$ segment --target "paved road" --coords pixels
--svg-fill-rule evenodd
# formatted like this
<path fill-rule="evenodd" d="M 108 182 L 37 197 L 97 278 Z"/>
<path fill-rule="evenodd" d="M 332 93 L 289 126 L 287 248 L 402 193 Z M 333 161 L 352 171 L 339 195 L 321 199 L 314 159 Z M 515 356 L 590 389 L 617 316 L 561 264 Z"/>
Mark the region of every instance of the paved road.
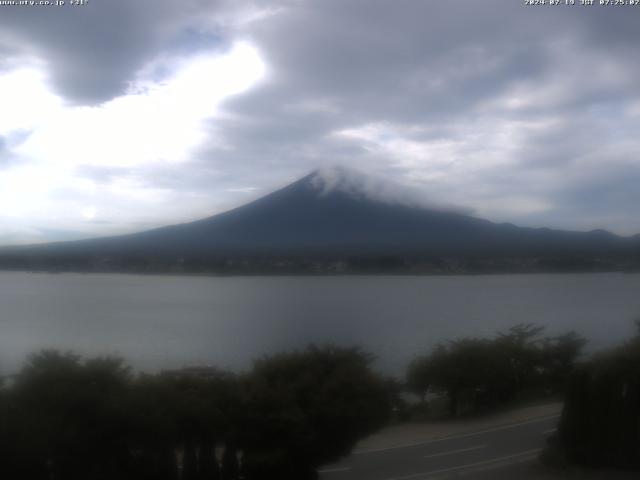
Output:
<path fill-rule="evenodd" d="M 502 469 L 507 465 L 514 465 L 530 462 L 535 459 L 544 445 L 546 439 L 555 429 L 559 416 L 554 414 L 509 425 L 505 425 L 404 446 L 369 450 L 352 455 L 340 463 L 328 466 L 320 470 L 320 479 L 325 480 L 430 480 L 464 475 L 481 476 L 488 470 Z"/>

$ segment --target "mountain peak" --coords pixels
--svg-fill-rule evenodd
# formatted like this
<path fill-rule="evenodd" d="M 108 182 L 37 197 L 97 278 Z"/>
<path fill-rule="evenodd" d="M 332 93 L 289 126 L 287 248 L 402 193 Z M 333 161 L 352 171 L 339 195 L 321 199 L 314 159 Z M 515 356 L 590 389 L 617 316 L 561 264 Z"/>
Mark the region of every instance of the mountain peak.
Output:
<path fill-rule="evenodd" d="M 321 196 L 325 196 L 335 193 L 341 193 L 357 199 L 387 204 L 444 211 L 449 211 L 461 213 L 470 213 L 468 209 L 444 204 L 428 197 L 422 190 L 406 185 L 401 184 L 385 178 L 340 165 L 333 165 L 320 168 L 315 170 L 304 179 L 308 186 Z"/>
<path fill-rule="evenodd" d="M 313 171 L 306 179 L 314 189 L 322 195 L 328 194 L 332 192 L 338 192 L 349 193 L 356 196 L 365 196 L 374 184 L 380 186 L 383 182 L 369 174 L 350 168 L 338 165 L 321 167 Z"/>
<path fill-rule="evenodd" d="M 615 255 L 638 255 L 638 239 L 625 239 L 603 232 L 584 233 L 544 229 L 522 228 L 507 224 L 497 224 L 440 206 L 426 197 L 420 189 L 403 186 L 377 176 L 338 166 L 322 168 L 287 186 L 250 203 L 215 216 L 184 224 L 174 225 L 130 235 L 0 251 L 0 262 L 13 268 L 31 268 L 33 258 L 40 256 L 45 265 L 49 258 L 54 266 L 74 265 L 84 261 L 86 265 L 99 265 L 105 258 L 117 265 L 126 265 L 130 258 L 152 258 L 154 262 L 170 262 L 186 258 L 199 268 L 197 261 L 225 263 L 226 259 L 269 258 L 347 258 L 367 255 L 434 258 L 446 257 L 509 258 L 529 258 L 534 269 L 538 258 L 559 258 L 574 261 L 576 257 L 594 258 Z"/>

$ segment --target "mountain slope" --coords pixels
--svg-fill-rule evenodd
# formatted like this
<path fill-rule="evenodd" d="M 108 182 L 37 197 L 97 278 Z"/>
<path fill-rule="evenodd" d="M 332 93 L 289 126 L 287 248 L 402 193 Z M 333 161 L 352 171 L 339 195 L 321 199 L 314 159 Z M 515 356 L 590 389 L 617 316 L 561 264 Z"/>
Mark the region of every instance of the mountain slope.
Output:
<path fill-rule="evenodd" d="M 188 257 L 221 256 L 321 256 L 368 255 L 433 256 L 468 255 L 485 257 L 624 254 L 638 250 L 638 239 L 620 237 L 604 231 L 578 232 L 517 227 L 510 224 L 497 224 L 448 209 L 422 206 L 385 193 L 381 201 L 372 197 L 367 179 L 351 172 L 338 169 L 331 172 L 315 172 L 285 187 L 251 203 L 221 214 L 194 222 L 155 229 L 131 235 L 26 247 L 10 250 L 35 255 Z"/>

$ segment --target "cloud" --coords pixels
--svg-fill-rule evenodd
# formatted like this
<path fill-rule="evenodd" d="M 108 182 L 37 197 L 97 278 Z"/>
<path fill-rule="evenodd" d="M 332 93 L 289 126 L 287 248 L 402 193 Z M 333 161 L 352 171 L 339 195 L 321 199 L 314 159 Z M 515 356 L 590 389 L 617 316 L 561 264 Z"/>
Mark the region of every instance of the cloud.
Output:
<path fill-rule="evenodd" d="M 565 8 L 528 10 L 516 3 L 500 1 L 466 2 L 462 5 L 373 2 L 326 2 L 319 5 L 302 2 L 249 32 L 274 73 L 269 82 L 226 104 L 235 117 L 231 123 L 215 125 L 216 133 L 243 148 L 235 153 L 208 151 L 203 154 L 223 164 L 234 154 L 251 162 L 258 171 L 274 168 L 291 177 L 323 164 L 343 164 L 388 175 L 408 185 L 422 188 L 442 202 L 474 206 L 480 215 L 497 220 L 562 227 L 603 227 L 626 233 L 640 231 L 640 222 L 631 215 L 604 217 L 594 214 L 588 203 L 580 200 L 582 159 L 590 157 L 589 171 L 616 171 L 615 152 L 637 158 L 638 148 L 631 130 L 635 122 L 629 107 L 639 100 L 635 80 L 639 72 L 631 46 L 639 38 L 625 14 Z M 556 214 L 574 203 L 572 215 Z M 563 192 L 575 192 L 571 199 Z M 611 183 L 610 193 L 619 186 Z M 632 212 L 632 207 L 618 206 Z"/>
<path fill-rule="evenodd" d="M 32 120 L 39 123 L 38 128 L 16 151 L 25 157 L 42 158 L 46 155 L 55 158 L 57 166 L 72 165 L 129 166 L 156 161 L 185 161 L 189 151 L 204 140 L 200 122 L 215 115 L 217 105 L 226 97 L 243 91 L 262 76 L 263 65 L 255 49 L 245 44 L 238 44 L 226 55 L 217 56 L 204 55 L 190 58 L 175 68 L 177 72 L 161 83 L 151 81 L 125 95 L 121 96 L 95 107 L 72 107 L 43 112 L 40 102 Z M 32 89 L 23 87 L 16 89 L 28 95 Z M 55 96 L 43 92 L 44 103 Z M 20 108 L 18 101 L 14 108 L 18 112 Z"/>
<path fill-rule="evenodd" d="M 0 51 L 12 51 L 11 58 L 38 59 L 45 63 L 54 92 L 74 104 L 92 105 L 99 104 L 126 93 L 129 84 L 135 73 L 146 66 L 149 61 L 158 55 L 191 55 L 201 51 L 224 50 L 234 43 L 233 33 L 240 27 L 267 15 L 271 9 L 251 0 L 182 0 L 178 2 L 160 2 L 153 0 L 93 0 L 90 5 L 75 7 L 68 4 L 62 7 L 3 8 L 0 18 Z"/>
<path fill-rule="evenodd" d="M 10 153 L 20 161 L 7 166 L 0 176 L 0 214 L 16 218 L 34 217 L 45 222 L 79 222 L 94 228 L 85 221 L 94 219 L 99 212 L 109 213 L 113 219 L 136 203 L 139 209 L 138 216 L 142 215 L 144 207 L 173 198 L 173 194 L 155 185 L 147 185 L 127 172 L 188 161 L 190 152 L 207 138 L 202 128 L 206 119 L 216 116 L 221 101 L 248 88 L 263 75 L 263 65 L 255 48 L 245 43 L 238 43 L 225 54 L 200 54 L 182 59 L 171 67 L 173 73 L 160 83 L 145 79 L 129 93 L 96 106 L 69 106 L 48 89 L 38 70 L 17 70 L 0 77 L 0 90 L 6 113 L 0 122 L 0 132 L 17 138 L 16 133 L 28 129 L 29 133 L 12 146 Z M 169 214 L 172 209 L 166 208 L 163 213 L 169 218 L 181 217 Z M 97 201 L 103 203 L 101 209 L 93 205 Z M 119 212 L 114 206 L 126 206 Z M 130 217 L 123 225 L 132 223 Z"/>
<path fill-rule="evenodd" d="M 636 139 L 640 107 L 637 21 L 629 10 L 598 7 L 528 8 L 513 0 L 473 0 L 446 3 L 374 0 L 285 0 L 269 3 L 246 1 L 200 1 L 166 2 L 111 0 L 71 9 L 3 9 L 0 26 L 0 105 L 11 105 L 12 114 L 0 113 L 0 134 L 4 139 L 0 168 L 0 196 L 5 214 L 52 226 L 62 222 L 65 230 L 105 233 L 193 219 L 249 201 L 319 167 L 338 164 L 388 178 L 440 204 L 469 206 L 485 218 L 529 225 L 587 229 L 606 228 L 623 233 L 640 232 L 640 221 L 635 214 L 640 143 Z M 238 45 L 245 45 L 251 72 L 221 62 L 236 57 Z M 215 88 L 216 82 L 235 67 L 237 72 Z M 89 209 L 95 209 L 95 219 L 86 218 Z"/>
<path fill-rule="evenodd" d="M 320 195 L 326 195 L 332 192 L 341 192 L 356 197 L 389 204 L 403 205 L 416 208 L 426 208 L 444 211 L 451 211 L 468 214 L 472 213 L 469 209 L 457 206 L 441 204 L 435 199 L 431 198 L 422 190 L 408 187 L 378 176 L 365 173 L 341 166 L 326 166 L 315 171 L 310 182 Z"/>

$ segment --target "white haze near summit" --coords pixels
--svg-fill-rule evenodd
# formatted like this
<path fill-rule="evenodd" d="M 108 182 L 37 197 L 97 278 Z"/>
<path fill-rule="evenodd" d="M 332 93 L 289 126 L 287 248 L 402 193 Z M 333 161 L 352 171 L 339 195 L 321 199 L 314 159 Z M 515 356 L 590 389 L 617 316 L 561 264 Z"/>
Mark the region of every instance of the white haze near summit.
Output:
<path fill-rule="evenodd" d="M 422 189 L 411 187 L 374 175 L 337 165 L 323 167 L 315 171 L 310 179 L 313 186 L 321 197 L 336 192 L 341 192 L 360 199 L 389 204 L 465 214 L 472 214 L 473 210 L 467 207 L 440 203 L 436 199 L 432 198 Z"/>
<path fill-rule="evenodd" d="M 94 0 L 82 8 L 0 8 L 0 244 L 51 241 L 130 232 L 205 217 L 251 201 L 320 168 L 328 186 L 332 164 L 368 174 L 357 185 L 370 198 L 416 205 L 463 206 L 492 221 L 580 230 L 603 228 L 622 234 L 639 233 L 640 137 L 636 134 L 640 115 L 640 65 L 637 58 L 639 8 L 568 6 L 527 7 L 513 0 L 462 0 L 455 2 L 364 0 L 237 0 L 162 2 L 151 0 Z M 347 174 L 346 188 L 354 187 L 354 174 Z"/>

